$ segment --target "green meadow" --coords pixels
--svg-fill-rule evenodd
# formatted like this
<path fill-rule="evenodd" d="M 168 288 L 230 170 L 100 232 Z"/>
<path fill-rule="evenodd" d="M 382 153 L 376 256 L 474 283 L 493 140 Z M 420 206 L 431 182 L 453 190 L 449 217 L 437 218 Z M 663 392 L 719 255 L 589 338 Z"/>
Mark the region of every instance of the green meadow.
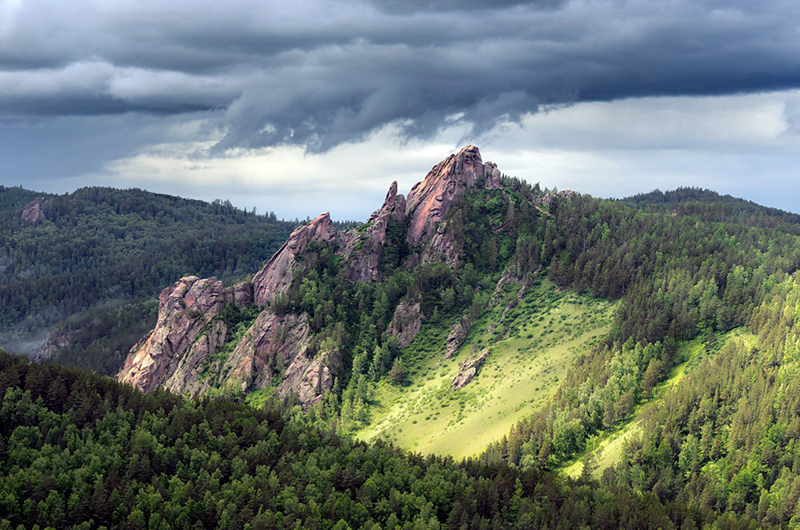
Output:
<path fill-rule="evenodd" d="M 517 295 L 519 285 L 506 289 L 505 298 L 488 310 L 472 327 L 463 345 L 450 360 L 444 360 L 445 344 L 452 320 L 444 320 L 425 326 L 417 339 L 402 352 L 409 374 L 406 386 L 394 386 L 385 380 L 378 384 L 370 408 L 370 425 L 355 433 L 358 438 L 368 441 L 380 437 L 412 451 L 445 455 L 461 458 L 478 454 L 491 442 L 507 434 L 514 424 L 540 407 L 554 393 L 579 354 L 586 352 L 608 332 L 615 307 L 614 303 L 559 290 L 547 280 L 535 282 L 516 306 L 510 309 L 498 325 L 504 310 Z M 462 389 L 452 390 L 451 385 L 461 362 L 488 348 L 490 354 L 474 379 Z"/>

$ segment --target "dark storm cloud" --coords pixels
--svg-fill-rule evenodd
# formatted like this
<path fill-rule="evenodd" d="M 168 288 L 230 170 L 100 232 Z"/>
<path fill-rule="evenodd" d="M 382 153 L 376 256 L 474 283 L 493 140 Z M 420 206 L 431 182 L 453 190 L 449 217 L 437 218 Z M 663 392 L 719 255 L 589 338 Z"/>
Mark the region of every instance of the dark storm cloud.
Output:
<path fill-rule="evenodd" d="M 226 133 L 216 150 L 291 143 L 319 151 L 362 138 L 387 124 L 396 124 L 407 136 L 428 137 L 455 119 L 469 125 L 476 134 L 504 121 L 514 121 L 543 104 L 665 95 L 712 95 L 776 90 L 800 86 L 800 5 L 793 1 L 563 1 L 557 0 L 485 2 L 445 0 L 268 3 L 242 0 L 226 2 L 52 2 L 10 0 L 0 7 L 0 117 L 12 118 L 132 113 L 181 114 L 206 110 Z"/>

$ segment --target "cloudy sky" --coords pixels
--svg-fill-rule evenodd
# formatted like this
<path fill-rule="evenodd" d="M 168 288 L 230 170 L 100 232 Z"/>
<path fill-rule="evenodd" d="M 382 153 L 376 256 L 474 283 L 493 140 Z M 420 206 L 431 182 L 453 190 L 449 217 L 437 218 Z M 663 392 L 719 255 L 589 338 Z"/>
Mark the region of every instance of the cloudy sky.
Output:
<path fill-rule="evenodd" d="M 0 184 L 61 193 L 90 185 L 133 187 L 209 200 L 228 199 L 240 207 L 301 219 L 327 209 L 338 219 L 363 219 L 378 206 L 393 179 L 404 193 L 439 160 L 470 142 L 506 173 L 545 185 L 609 198 L 681 186 L 700 186 L 800 213 L 800 2 L 793 0 L 551 0 L 481 2 L 470 0 L 304 0 L 276 2 L 261 0 L 0 0 Z"/>

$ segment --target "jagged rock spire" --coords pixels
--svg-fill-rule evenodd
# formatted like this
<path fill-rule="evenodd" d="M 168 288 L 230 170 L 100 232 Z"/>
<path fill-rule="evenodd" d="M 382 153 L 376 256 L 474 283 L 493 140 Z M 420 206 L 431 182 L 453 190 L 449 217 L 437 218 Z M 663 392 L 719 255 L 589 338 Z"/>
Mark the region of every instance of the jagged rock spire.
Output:
<path fill-rule="evenodd" d="M 493 163 L 483 164 L 478 147 L 470 145 L 461 149 L 457 154 L 450 156 L 432 168 L 424 180 L 413 187 L 407 198 L 406 210 L 411 216 L 407 238 L 412 245 L 417 245 L 435 232 L 437 222 L 443 220 L 449 207 L 460 194 L 463 189 L 482 181 L 486 188 L 500 188 L 500 173 Z"/>

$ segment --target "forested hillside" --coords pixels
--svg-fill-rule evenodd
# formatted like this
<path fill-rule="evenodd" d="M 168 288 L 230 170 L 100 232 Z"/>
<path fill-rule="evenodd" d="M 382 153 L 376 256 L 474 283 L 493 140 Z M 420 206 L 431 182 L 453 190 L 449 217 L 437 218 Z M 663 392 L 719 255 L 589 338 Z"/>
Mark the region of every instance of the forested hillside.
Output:
<path fill-rule="evenodd" d="M 556 468 L 588 449 L 593 450 L 604 436 L 629 422 L 676 362 L 677 344 L 699 335 L 710 348 L 717 335 L 742 326 L 756 338 L 753 346 L 735 341 L 706 358 L 639 418 L 640 434 L 632 437 L 621 463 L 604 474 L 605 483 L 623 484 L 641 491 L 655 491 L 663 502 L 677 499 L 718 510 L 750 515 L 765 524 L 794 524 L 800 512 L 795 446 L 798 436 L 795 380 L 798 306 L 795 292 L 800 255 L 795 216 L 731 201 L 698 200 L 694 191 L 682 202 L 676 199 L 663 214 L 663 201 L 636 200 L 637 208 L 576 196 L 553 207 L 555 227 L 565 229 L 553 239 L 554 252 L 548 276 L 562 286 L 622 300 L 609 336 L 602 344 L 583 355 L 548 405 L 516 426 L 511 433 L 489 448 L 483 458 L 503 460 L 520 467 Z"/>
<path fill-rule="evenodd" d="M 107 188 L 85 188 L 64 196 L 39 194 L 18 188 L 2 188 L 0 192 L 0 271 L 0 336 L 5 344 L 33 353 L 42 345 L 46 329 L 58 337 L 61 344 L 59 361 L 114 374 L 130 347 L 154 324 L 156 307 L 153 298 L 161 289 L 182 275 L 199 274 L 229 279 L 253 274 L 286 238 L 293 224 L 277 220 L 274 214 L 258 215 L 235 208 L 228 202 L 207 203 L 137 190 L 119 190 Z M 43 197 L 42 210 L 44 218 L 34 222 L 21 220 L 20 214 L 33 198 Z"/>
<path fill-rule="evenodd" d="M 600 528 L 697 528 L 714 524 L 714 528 L 751 529 L 750 521 L 676 503 L 662 504 L 653 492 L 637 493 L 619 487 L 599 487 L 536 470 L 516 471 L 504 464 L 455 463 L 452 459 L 409 454 L 382 442 L 370 445 L 338 436 L 297 410 L 285 411 L 272 402 L 258 410 L 226 400 L 190 400 L 159 391 L 147 395 L 106 378 L 50 364 L 39 366 L 0 351 L 0 529 L 39 528 L 210 529 L 347 528 L 379 529 Z"/>

